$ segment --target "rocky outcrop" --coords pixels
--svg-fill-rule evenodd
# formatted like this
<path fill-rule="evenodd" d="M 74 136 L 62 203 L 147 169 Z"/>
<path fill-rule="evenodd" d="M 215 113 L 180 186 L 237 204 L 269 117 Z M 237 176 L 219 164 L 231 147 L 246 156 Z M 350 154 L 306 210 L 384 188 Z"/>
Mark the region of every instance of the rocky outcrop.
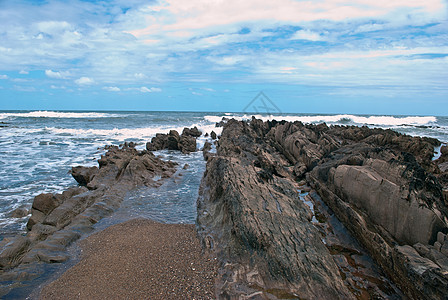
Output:
<path fill-rule="evenodd" d="M 176 130 L 172 130 L 167 134 L 162 134 L 158 133 L 151 141 L 146 144 L 146 149 L 150 151 L 154 151 L 166 149 L 171 150 L 179 150 L 184 153 L 188 153 L 197 151 L 196 140 L 202 134 L 197 127 L 192 128 L 184 128 L 181 136 Z"/>
<path fill-rule="evenodd" d="M 448 293 L 448 242 L 446 236 L 448 232 L 447 170 L 443 170 L 444 154 L 433 162 L 434 147 L 441 144 L 435 139 L 406 136 L 393 131 L 350 126 L 305 125 L 299 122 L 264 122 L 254 119 L 248 123 L 229 120 L 225 126 L 218 147 L 218 156 L 209 159 L 200 192 L 198 220 L 204 243 L 225 249 L 222 255 L 226 261 L 233 262 L 239 267 L 225 267 L 222 289 L 228 293 L 243 293 L 233 286 L 237 283 L 243 286 L 254 284 L 261 286 L 264 294 L 274 284 L 302 298 L 324 298 L 334 294 L 342 298 L 347 297 L 331 261 L 306 223 L 306 209 L 288 199 L 296 199 L 294 181 L 305 179 L 357 239 L 409 298 L 444 299 Z M 313 287 L 319 286 L 320 295 L 312 288 L 307 288 L 284 278 L 297 278 L 304 275 Z M 305 276 L 315 271 L 320 274 L 318 283 Z M 235 283 L 229 283 L 224 276 L 231 276 Z M 280 270 L 282 275 L 277 277 L 272 274 Z M 320 288 L 319 283 L 325 282 L 326 288 Z M 325 267 L 318 268 L 319 260 Z M 319 255 L 318 260 L 313 260 L 314 255 Z M 263 261 L 269 261 L 269 265 L 263 265 Z M 250 257 L 247 261 L 240 257 Z"/>
<path fill-rule="evenodd" d="M 355 298 L 344 285 L 335 262 L 322 241 L 319 232 L 310 222 L 311 216 L 309 210 L 302 202 L 298 201 L 298 193 L 292 177 L 283 172 L 284 176 L 276 176 L 278 170 L 267 168 L 268 162 L 287 163 L 283 156 L 276 154 L 273 148 L 263 143 L 256 143 L 257 135 L 247 124 L 230 120 L 226 126 L 219 142 L 218 155 L 209 159 L 200 190 L 200 196 L 198 202 L 198 229 L 205 245 L 218 251 L 224 262 L 219 285 L 219 297 L 225 299 L 257 299 L 263 295 L 270 299 L 281 298 L 330 299 L 339 298 L 350 299 Z"/>
<path fill-rule="evenodd" d="M 42 194 L 35 197 L 32 205 L 31 216 L 27 224 L 28 233 L 3 243 L 0 255 L 0 278 L 7 280 L 23 279 L 35 272 L 31 263 L 36 262 L 62 262 L 68 258 L 65 248 L 80 237 L 84 233 L 91 231 L 94 224 L 117 208 L 127 192 L 139 186 L 145 186 L 156 187 L 162 184 L 164 178 L 168 178 L 174 174 L 176 169 L 176 164 L 170 161 L 164 161 L 156 157 L 149 151 L 139 151 L 129 145 L 125 145 L 121 148 L 114 146 L 109 147 L 107 153 L 98 160 L 99 167 L 76 167 L 72 169 L 72 174 L 81 186 L 68 189 L 61 194 Z"/>
<path fill-rule="evenodd" d="M 268 134 L 277 149 L 286 155 L 299 171 L 295 174 L 307 178 L 309 183 L 314 187 L 339 218 L 368 250 L 385 271 L 394 279 L 408 296 L 418 298 L 444 299 L 448 292 L 448 270 L 445 266 L 446 257 L 440 256 L 435 244 L 438 232 L 448 232 L 448 203 L 442 195 L 447 186 L 440 178 L 446 177 L 446 172 L 441 171 L 437 163 L 432 161 L 434 146 L 441 145 L 438 141 L 430 138 L 410 137 L 390 130 L 372 129 L 365 127 L 349 127 L 318 125 L 304 125 L 298 122 L 289 124 L 285 122 L 274 127 Z M 411 247 L 415 245 L 424 245 L 429 249 L 426 255 L 421 256 L 416 249 Z"/>

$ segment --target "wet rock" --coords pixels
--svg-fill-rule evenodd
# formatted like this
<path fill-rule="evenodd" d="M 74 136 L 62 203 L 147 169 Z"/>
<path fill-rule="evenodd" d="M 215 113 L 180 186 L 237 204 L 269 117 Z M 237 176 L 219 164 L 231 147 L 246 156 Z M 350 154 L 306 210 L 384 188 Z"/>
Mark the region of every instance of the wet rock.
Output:
<path fill-rule="evenodd" d="M 52 210 L 56 208 L 60 203 L 56 197 L 52 194 L 41 194 L 37 196 L 36 196 L 33 201 L 32 208 L 41 212 L 45 214 L 49 214 Z"/>
<path fill-rule="evenodd" d="M 195 152 L 197 150 L 196 145 L 196 138 L 202 134 L 196 127 L 192 128 L 184 128 L 182 135 L 179 135 L 178 131 L 172 130 L 167 134 L 158 134 L 153 138 L 152 138 L 151 142 L 146 144 L 146 149 L 149 151 L 153 151 L 166 149 L 171 150 L 179 150 L 185 153 Z"/>
<path fill-rule="evenodd" d="M 96 167 L 88 167 L 78 166 L 76 167 L 72 167 L 71 172 L 70 172 L 73 177 L 78 183 L 79 185 L 83 186 L 87 186 L 87 185 L 93 178 L 98 172 L 100 170 Z"/>
<path fill-rule="evenodd" d="M 330 299 L 338 298 L 355 299 L 342 282 L 337 266 L 323 242 L 318 231 L 308 220 L 309 210 L 303 202 L 297 201 L 298 196 L 292 174 L 287 172 L 282 164 L 287 162 L 268 145 L 263 143 L 257 143 L 258 133 L 244 123 L 231 120 L 225 126 L 219 144 L 217 156 L 209 159 L 207 163 L 207 170 L 202 181 L 198 203 L 198 230 L 205 244 L 218 251 L 223 263 L 221 275 L 219 279 L 219 297 L 238 298 L 251 297 L 255 294 L 260 297 L 274 297 L 284 295 L 288 297 Z M 261 171 L 270 176 L 260 176 Z"/>
<path fill-rule="evenodd" d="M 20 256 L 28 250 L 30 243 L 29 237 L 22 236 L 18 236 L 10 242 L 6 244 L 0 253 L 0 269 L 7 269 L 16 266 L 16 260 L 20 258 Z"/>
<path fill-rule="evenodd" d="M 16 209 L 15 209 L 8 214 L 8 217 L 15 218 L 22 218 L 28 215 L 29 213 L 29 209 L 25 207 L 20 207 Z"/>
<path fill-rule="evenodd" d="M 159 133 L 157 133 L 156 136 L 151 139 L 151 142 L 148 142 L 146 145 L 146 149 L 149 151 L 155 151 L 165 149 L 167 146 L 168 135 Z"/>
<path fill-rule="evenodd" d="M 183 135 L 180 137 L 179 144 L 179 150 L 186 154 L 191 152 L 195 152 L 197 150 L 196 139 L 195 137 L 187 135 Z"/>
<path fill-rule="evenodd" d="M 60 194 L 42 194 L 35 197 L 31 210 L 32 214 L 27 224 L 28 232 L 26 236 L 14 239 L 2 247 L 3 249 L 0 255 L 0 271 L 13 268 L 23 263 L 27 264 L 40 261 L 49 262 L 61 262 L 66 260 L 67 256 L 63 252 L 65 248 L 82 235 L 92 230 L 92 226 L 102 218 L 117 209 L 127 192 L 139 186 L 152 186 L 156 187 L 160 184 L 159 180 L 153 180 L 156 176 L 167 178 L 173 175 L 176 170 L 176 164 L 170 161 L 164 161 L 156 157 L 149 151 L 139 151 L 135 149 L 133 144 L 129 143 L 120 148 L 116 146 L 108 146 L 108 151 L 98 160 L 99 168 L 74 167 L 72 174 L 82 186 L 68 189 Z M 0 272 L 0 280 L 4 276 Z"/>
<path fill-rule="evenodd" d="M 180 137 L 179 133 L 175 130 L 170 130 L 170 131 L 167 138 L 166 147 L 169 150 L 180 150 L 179 147 Z"/>
<path fill-rule="evenodd" d="M 210 134 L 211 138 L 214 140 L 216 140 L 217 139 L 217 135 L 213 130 Z"/>
<path fill-rule="evenodd" d="M 182 134 L 182 135 L 187 136 L 195 137 L 199 137 L 203 134 L 202 133 L 196 126 L 192 128 L 184 128 Z"/>
<path fill-rule="evenodd" d="M 448 190 L 448 174 L 443 173 L 432 159 L 434 147 L 441 144 L 436 139 L 411 137 L 390 130 L 372 129 L 368 127 L 313 125 L 296 122 L 264 122 L 254 119 L 249 122 L 227 121 L 218 144 L 217 157 L 209 160 L 200 199 L 204 199 L 204 217 L 197 218 L 206 224 L 208 216 L 213 215 L 215 219 L 209 221 L 214 226 L 230 223 L 230 235 L 224 234 L 226 242 L 237 238 L 244 245 L 223 247 L 245 249 L 252 245 L 258 251 L 271 249 L 261 243 L 266 234 L 258 236 L 257 229 L 249 229 L 251 240 L 245 237 L 245 224 L 240 224 L 240 219 L 250 220 L 260 226 L 262 213 L 255 208 L 247 209 L 247 216 L 243 217 L 233 212 L 236 208 L 245 212 L 243 204 L 252 198 L 248 195 L 239 196 L 247 189 L 256 194 L 259 186 L 265 184 L 278 192 L 288 190 L 277 185 L 279 180 L 300 180 L 305 177 L 339 219 L 341 220 L 384 270 L 400 287 L 408 297 L 417 298 L 443 299 L 448 292 L 448 282 L 445 255 L 435 249 L 433 245 L 442 251 L 444 244 L 437 240 L 439 232 L 448 232 L 448 203 L 444 191 Z M 276 210 L 284 212 L 283 199 L 275 194 L 275 199 L 281 199 Z M 258 195 L 266 202 L 259 207 L 269 207 L 269 195 Z M 275 241 L 275 232 L 270 225 L 269 239 Z M 227 270 L 239 279 L 240 270 Z M 239 178 L 238 173 L 245 173 L 249 179 Z M 307 220 L 307 212 L 302 215 Z M 234 233 L 231 228 L 239 228 Z M 265 270 L 261 268 L 261 274 L 265 274 Z"/>

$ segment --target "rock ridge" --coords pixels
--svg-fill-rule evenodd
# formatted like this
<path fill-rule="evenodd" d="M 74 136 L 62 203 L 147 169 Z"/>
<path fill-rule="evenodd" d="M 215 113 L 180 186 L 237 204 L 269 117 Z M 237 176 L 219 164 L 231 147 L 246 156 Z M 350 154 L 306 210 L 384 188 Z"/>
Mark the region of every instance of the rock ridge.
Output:
<path fill-rule="evenodd" d="M 444 146 L 440 159 L 434 160 L 434 148 L 441 145 L 440 141 L 430 138 L 412 137 L 389 130 L 364 127 L 315 125 L 298 122 L 261 121 L 254 118 L 249 122 L 229 120 L 225 123 L 215 156 L 209 158 L 201 186 L 198 202 L 198 230 L 205 246 L 220 253 L 222 268 L 219 287 L 223 297 L 239 297 L 275 299 L 285 294 L 299 299 L 360 297 L 346 279 L 341 278 L 342 267 L 336 256 L 331 257 L 321 238 L 321 224 L 312 227 L 310 210 L 297 200 L 297 183 L 306 181 L 329 208 L 365 248 L 386 273 L 409 298 L 445 299 L 448 294 L 448 201 L 447 196 L 448 170 L 443 167 L 448 159 Z M 269 293 L 275 288 L 277 293 Z"/>

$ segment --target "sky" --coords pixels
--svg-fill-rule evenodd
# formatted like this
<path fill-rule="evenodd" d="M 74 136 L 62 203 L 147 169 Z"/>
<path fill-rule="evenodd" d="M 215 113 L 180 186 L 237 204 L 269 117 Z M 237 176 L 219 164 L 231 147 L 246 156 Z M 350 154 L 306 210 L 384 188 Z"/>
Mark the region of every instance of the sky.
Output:
<path fill-rule="evenodd" d="M 74 0 L 56 1 L 0 0 L 0 110 L 146 110 L 241 112 L 262 91 L 282 113 L 337 113 L 423 115 L 448 115 L 448 1 L 439 0 L 328 0 L 301 1 L 291 0 L 188 0 L 144 1 L 136 0 L 86 1 Z"/>

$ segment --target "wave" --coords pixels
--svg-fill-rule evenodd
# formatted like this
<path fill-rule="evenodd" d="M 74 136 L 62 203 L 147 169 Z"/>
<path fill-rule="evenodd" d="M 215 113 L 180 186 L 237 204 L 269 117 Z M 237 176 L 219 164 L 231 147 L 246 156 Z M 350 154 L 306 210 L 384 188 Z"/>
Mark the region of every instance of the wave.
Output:
<path fill-rule="evenodd" d="M 366 125 L 389 126 L 400 126 L 404 125 L 417 126 L 425 126 L 435 125 L 437 121 L 437 118 L 433 116 L 409 116 L 405 117 L 391 116 L 361 116 L 345 114 L 341 115 L 308 115 L 296 116 L 292 115 L 278 116 L 268 115 L 270 116 L 256 115 L 253 116 L 264 121 L 271 120 L 283 121 L 282 120 L 293 122 L 298 121 L 305 123 L 320 123 L 343 124 Z M 234 118 L 238 120 L 248 120 L 252 118 L 252 115 L 227 115 L 226 113 L 225 118 Z M 206 121 L 216 123 L 222 120 L 222 116 L 216 116 L 211 115 L 203 117 Z"/>
<path fill-rule="evenodd" d="M 193 124 L 189 126 L 170 127 L 164 126 L 153 127 L 137 128 L 124 128 L 102 129 L 76 129 L 66 128 L 46 127 L 45 131 L 52 134 L 66 136 L 68 135 L 77 137 L 100 138 L 98 137 L 118 139 L 118 140 L 147 139 L 154 137 L 158 133 L 169 133 L 170 130 L 175 130 L 181 133 L 185 127 L 197 127 L 204 134 L 208 133 L 209 134 L 213 131 L 220 135 L 222 128 L 217 128 L 213 125 Z"/>
<path fill-rule="evenodd" d="M 94 112 L 68 112 L 46 111 L 34 111 L 30 112 L 10 113 L 0 113 L 0 119 L 4 119 L 12 117 L 29 118 L 99 118 L 118 117 L 122 117 L 126 115 L 118 114 L 104 113 Z"/>

